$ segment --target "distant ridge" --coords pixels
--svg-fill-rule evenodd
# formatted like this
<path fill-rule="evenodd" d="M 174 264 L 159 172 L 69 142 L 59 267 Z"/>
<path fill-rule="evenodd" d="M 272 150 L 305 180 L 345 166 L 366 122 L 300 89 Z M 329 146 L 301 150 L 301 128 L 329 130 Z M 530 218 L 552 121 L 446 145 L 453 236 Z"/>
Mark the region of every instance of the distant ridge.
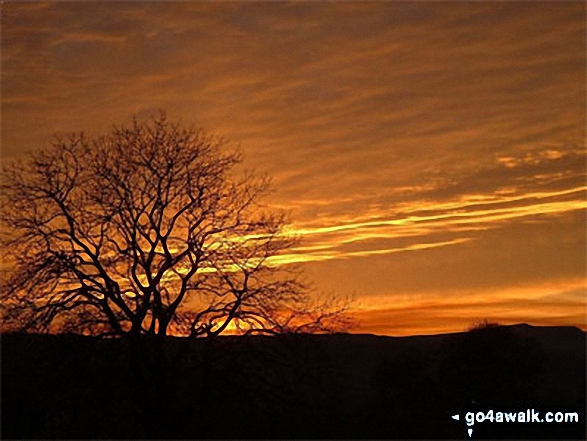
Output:
<path fill-rule="evenodd" d="M 443 333 L 429 334 L 397 335 L 389 335 L 370 333 L 352 333 L 312 334 L 287 334 L 271 336 L 267 335 L 251 335 L 244 337 L 248 339 L 300 338 L 331 339 L 363 339 L 367 338 L 396 340 L 399 339 L 422 339 L 426 338 L 437 339 L 443 339 L 450 336 L 465 334 L 472 331 L 468 330 Z M 586 334 L 587 332 L 576 326 L 567 326 L 531 325 L 527 323 L 517 323 L 519 324 L 499 325 L 492 329 L 506 329 L 512 331 L 521 336 L 528 336 L 551 333 Z M 38 333 L 0 332 L 0 339 L 20 336 L 24 336 L 55 339 L 64 338 L 98 340 L 104 340 L 100 337 L 72 333 L 64 334 L 42 334 Z M 243 337 L 235 335 L 221 335 L 219 339 L 237 339 Z M 165 336 L 167 340 L 183 339 L 183 337 L 173 336 Z"/>

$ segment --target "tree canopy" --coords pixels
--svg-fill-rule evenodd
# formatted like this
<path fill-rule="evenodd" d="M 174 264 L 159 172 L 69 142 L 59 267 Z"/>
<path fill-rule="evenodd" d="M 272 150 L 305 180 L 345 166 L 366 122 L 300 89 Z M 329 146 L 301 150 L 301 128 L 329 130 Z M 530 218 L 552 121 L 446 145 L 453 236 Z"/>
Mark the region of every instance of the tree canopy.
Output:
<path fill-rule="evenodd" d="M 110 134 L 92 140 L 81 134 L 57 140 L 49 148 L 32 153 L 27 159 L 5 165 L 2 172 L 2 246 L 8 261 L 1 296 L 5 327 L 45 332 L 83 332 L 118 335 L 167 334 L 214 337 L 229 328 L 242 332 L 309 332 L 333 329 L 343 324 L 342 306 L 331 303 L 313 303 L 294 266 L 277 264 L 274 259 L 297 243 L 298 239 L 285 231 L 286 222 L 283 214 L 268 210 L 260 202 L 270 189 L 268 177 L 246 172 L 237 177 L 234 168 L 243 158 L 236 150 L 227 151 L 226 142 L 202 130 L 170 122 L 163 113 L 147 122 L 134 121 L 130 127 L 116 126 Z"/>

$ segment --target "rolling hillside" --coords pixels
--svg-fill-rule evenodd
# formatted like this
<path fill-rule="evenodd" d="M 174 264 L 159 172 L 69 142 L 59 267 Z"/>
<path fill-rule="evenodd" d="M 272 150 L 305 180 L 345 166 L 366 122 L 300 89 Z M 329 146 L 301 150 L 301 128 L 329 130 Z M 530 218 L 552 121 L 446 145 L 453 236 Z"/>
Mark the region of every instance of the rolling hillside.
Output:
<path fill-rule="evenodd" d="M 344 334 L 267 337 L 223 337 L 212 343 L 173 338 L 163 340 L 145 339 L 133 345 L 125 341 L 76 336 L 2 335 L 2 438 L 321 438 L 468 438 L 467 428 L 473 428 L 473 438 L 585 438 L 585 333 L 576 328 L 515 325 L 464 333 L 429 336 L 395 337 Z M 578 412 L 578 423 L 477 423 L 466 426 L 465 413 L 491 410 L 497 412 L 546 411 Z M 459 422 L 450 417 L 459 413 Z"/>

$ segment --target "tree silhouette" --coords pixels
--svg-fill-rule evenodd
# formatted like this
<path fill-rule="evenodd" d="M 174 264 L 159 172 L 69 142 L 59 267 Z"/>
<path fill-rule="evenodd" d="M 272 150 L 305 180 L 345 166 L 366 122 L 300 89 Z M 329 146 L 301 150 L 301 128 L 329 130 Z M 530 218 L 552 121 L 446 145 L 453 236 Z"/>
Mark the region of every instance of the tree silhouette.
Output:
<path fill-rule="evenodd" d="M 290 265 L 277 265 L 275 258 L 297 243 L 297 238 L 286 233 L 283 214 L 268 212 L 259 202 L 268 190 L 269 178 L 246 172 L 238 179 L 233 168 L 242 161 L 237 151 L 224 152 L 225 142 L 200 130 L 172 123 L 162 114 L 145 123 L 135 122 L 129 127 L 118 126 L 107 136 L 91 140 L 80 134 L 57 140 L 50 148 L 34 153 L 28 160 L 5 165 L 2 178 L 2 247 L 8 257 L 8 272 L 1 295 L 5 327 L 45 332 L 83 332 L 119 335 L 167 334 L 171 331 L 184 335 L 213 337 L 223 332 L 231 324 L 243 333 L 323 331 L 344 323 L 343 309 L 334 303 L 313 304 L 297 270 Z"/>

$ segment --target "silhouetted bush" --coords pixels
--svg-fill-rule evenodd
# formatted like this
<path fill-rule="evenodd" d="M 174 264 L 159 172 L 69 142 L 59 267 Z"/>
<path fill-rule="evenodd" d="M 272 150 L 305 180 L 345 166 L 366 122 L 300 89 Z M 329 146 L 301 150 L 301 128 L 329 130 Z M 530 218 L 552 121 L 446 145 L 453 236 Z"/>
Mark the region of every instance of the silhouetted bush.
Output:
<path fill-rule="evenodd" d="M 495 322 L 488 321 L 487 319 L 483 319 L 483 320 L 475 322 L 471 325 L 468 327 L 467 331 L 472 331 L 484 329 L 492 329 L 501 326 L 499 323 Z"/>

